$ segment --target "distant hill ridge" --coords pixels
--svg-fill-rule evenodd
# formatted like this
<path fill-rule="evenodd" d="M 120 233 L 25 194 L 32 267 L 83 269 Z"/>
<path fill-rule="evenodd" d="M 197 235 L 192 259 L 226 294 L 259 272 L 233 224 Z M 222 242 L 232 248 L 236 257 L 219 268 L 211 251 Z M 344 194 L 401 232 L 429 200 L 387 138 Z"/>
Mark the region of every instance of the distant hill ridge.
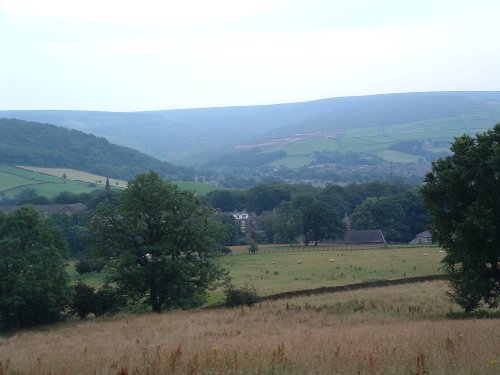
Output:
<path fill-rule="evenodd" d="M 173 179 L 184 179 L 192 176 L 189 168 L 176 166 L 169 163 L 160 161 L 150 156 L 129 148 L 112 144 L 104 138 L 74 130 L 52 125 L 14 119 L 0 118 L 0 163 L 49 167 L 63 167 L 81 170 L 101 175 L 129 180 L 139 173 L 154 170 L 166 178 Z"/>
<path fill-rule="evenodd" d="M 384 127 L 399 127 L 395 132 L 400 134 L 402 128 L 406 129 L 405 134 L 415 131 L 429 130 L 428 138 L 449 139 L 464 132 L 484 131 L 500 120 L 500 91 L 482 92 L 424 92 L 331 98 L 299 103 L 268 105 L 133 112 L 49 111 L 0 111 L 0 117 L 12 117 L 27 120 L 51 123 L 105 137 L 111 142 L 131 147 L 164 160 L 199 164 L 222 151 L 236 150 L 240 147 L 271 146 L 312 138 L 328 137 L 342 142 L 342 138 L 361 128 L 360 143 L 371 143 L 371 139 L 363 139 L 362 134 L 386 136 Z M 349 151 L 352 141 L 343 143 L 339 151 Z M 388 145 L 393 141 L 390 134 L 380 141 Z M 400 141 L 402 137 L 397 137 L 393 142 Z M 358 151 L 357 145 L 353 150 Z"/>

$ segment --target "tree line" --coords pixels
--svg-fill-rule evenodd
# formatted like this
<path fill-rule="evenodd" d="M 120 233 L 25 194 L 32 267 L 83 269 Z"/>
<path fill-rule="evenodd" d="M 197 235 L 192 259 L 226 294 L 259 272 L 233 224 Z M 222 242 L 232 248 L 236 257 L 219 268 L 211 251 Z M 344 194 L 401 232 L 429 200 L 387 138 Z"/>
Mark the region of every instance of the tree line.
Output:
<path fill-rule="evenodd" d="M 418 233 L 427 229 L 427 213 L 423 205 L 419 190 L 407 184 L 393 184 L 385 182 L 370 182 L 362 184 L 351 184 L 344 186 L 330 184 L 322 188 L 304 184 L 274 184 L 260 185 L 244 190 L 219 190 L 208 193 L 204 198 L 211 206 L 225 212 L 244 209 L 264 217 L 258 222 L 266 237 L 261 240 L 269 243 L 286 242 L 296 242 L 300 234 L 309 240 L 309 231 L 304 228 L 312 227 L 305 222 L 324 223 L 333 219 L 337 224 L 328 224 L 329 229 L 324 234 L 311 237 L 314 242 L 342 237 L 342 220 L 347 217 L 347 223 L 351 229 L 381 229 L 389 242 L 409 242 Z M 232 235 L 234 245 L 241 238 Z M 326 230 L 317 228 L 315 234 Z"/>

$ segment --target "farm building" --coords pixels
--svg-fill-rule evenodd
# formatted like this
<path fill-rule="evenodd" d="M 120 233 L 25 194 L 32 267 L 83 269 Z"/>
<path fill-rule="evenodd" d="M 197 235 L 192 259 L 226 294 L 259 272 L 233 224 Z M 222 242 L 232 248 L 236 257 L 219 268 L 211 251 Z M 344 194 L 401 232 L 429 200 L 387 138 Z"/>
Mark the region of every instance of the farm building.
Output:
<path fill-rule="evenodd" d="M 348 244 L 386 244 L 384 236 L 381 230 L 347 230 L 344 239 L 335 241 L 335 243 Z"/>
<path fill-rule="evenodd" d="M 425 244 L 431 244 L 432 242 L 432 235 L 430 231 L 428 230 L 425 231 L 420 233 L 419 232 L 411 242 L 410 240 L 410 244 L 414 245 Z"/>
<path fill-rule="evenodd" d="M 238 211 L 234 210 L 236 211 L 230 213 L 226 212 L 221 214 L 225 215 L 229 215 L 233 217 L 238 224 L 240 228 L 240 232 L 248 238 L 251 238 L 253 232 L 256 227 L 256 215 L 252 213 L 248 213 L 246 210 Z"/>

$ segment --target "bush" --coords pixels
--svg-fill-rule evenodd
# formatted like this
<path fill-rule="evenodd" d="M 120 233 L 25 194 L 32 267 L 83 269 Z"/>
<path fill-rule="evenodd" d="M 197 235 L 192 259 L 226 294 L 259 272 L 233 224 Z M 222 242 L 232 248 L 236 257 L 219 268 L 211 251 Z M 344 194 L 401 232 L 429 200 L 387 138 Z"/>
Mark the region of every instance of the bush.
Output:
<path fill-rule="evenodd" d="M 75 265 L 75 270 L 81 275 L 92 272 L 101 272 L 104 267 L 104 263 L 100 261 L 92 259 L 82 259 L 78 261 L 77 261 Z"/>
<path fill-rule="evenodd" d="M 74 288 L 75 293 L 71 307 L 72 312 L 82 319 L 85 319 L 87 315 L 94 312 L 95 302 L 95 292 L 94 288 L 80 281 Z"/>
<path fill-rule="evenodd" d="M 80 317 L 80 319 L 85 319 L 88 314 L 92 313 L 97 317 L 105 316 L 105 314 L 118 312 L 122 302 L 118 292 L 107 285 L 100 289 L 96 292 L 94 288 L 80 281 L 74 288 L 75 293 L 71 309 L 73 313 Z"/>
<path fill-rule="evenodd" d="M 101 289 L 96 292 L 95 297 L 95 304 L 94 313 L 98 318 L 106 314 L 110 314 L 117 313 L 121 307 L 124 303 L 123 299 L 116 290 L 106 285 Z"/>
<path fill-rule="evenodd" d="M 242 287 L 237 287 L 231 284 L 226 288 L 225 292 L 225 305 L 229 307 L 234 307 L 246 305 L 247 306 L 253 306 L 259 299 L 255 286 L 245 283 Z"/>

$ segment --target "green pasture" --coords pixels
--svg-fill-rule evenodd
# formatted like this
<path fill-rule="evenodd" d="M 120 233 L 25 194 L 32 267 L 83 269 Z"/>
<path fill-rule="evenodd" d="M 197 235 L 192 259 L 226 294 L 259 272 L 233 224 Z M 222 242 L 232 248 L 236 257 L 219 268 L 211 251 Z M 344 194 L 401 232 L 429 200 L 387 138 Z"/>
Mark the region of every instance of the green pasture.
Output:
<path fill-rule="evenodd" d="M 399 151 L 391 150 L 383 150 L 381 151 L 375 153 L 375 154 L 380 157 L 390 162 L 404 162 L 402 163 L 418 162 L 421 157 L 416 155 L 407 154 Z"/>
<path fill-rule="evenodd" d="M 309 156 L 300 156 L 296 155 L 298 156 L 290 156 L 273 161 L 273 162 L 269 164 L 274 167 L 279 168 L 280 166 L 284 166 L 291 169 L 299 168 L 306 165 L 310 164 L 310 162 L 314 160 L 314 158 Z"/>
<path fill-rule="evenodd" d="M 99 288 L 104 284 L 106 276 L 103 272 L 98 273 L 96 272 L 92 272 L 81 275 L 76 271 L 75 267 L 76 261 L 68 261 L 66 264 L 66 270 L 70 278 L 70 284 L 74 285 L 81 281 L 82 282 L 95 288 Z"/>
<path fill-rule="evenodd" d="M 5 192 L 5 196 L 11 198 L 15 196 L 20 193 L 22 189 L 28 187 L 32 188 L 36 190 L 39 196 L 43 196 L 49 198 L 51 198 L 64 191 L 76 194 L 87 193 L 97 189 L 94 187 L 90 187 L 85 183 L 80 183 L 68 181 L 67 183 L 42 183 L 30 185 L 23 185 Z"/>
<path fill-rule="evenodd" d="M 348 247 L 339 248 L 340 250 L 330 250 L 336 247 L 320 247 L 311 251 L 296 251 L 304 248 L 296 248 L 292 253 L 287 246 L 260 246 L 256 255 L 248 254 L 246 246 L 232 248 L 234 255 L 223 256 L 219 258 L 221 265 L 228 270 L 233 283 L 238 286 L 249 283 L 255 286 L 259 295 L 264 296 L 282 292 L 341 285 L 384 279 L 395 279 L 409 277 L 442 274 L 441 261 L 444 255 L 438 247 L 421 247 L 361 249 L 355 246 L 353 251 Z M 82 281 L 97 288 L 103 285 L 105 277 L 103 273 L 90 273 L 80 276 L 75 270 L 75 262 L 69 261 L 67 265 L 67 270 L 70 276 L 72 285 Z M 222 288 L 209 293 L 208 304 L 222 303 L 224 297 Z"/>
<path fill-rule="evenodd" d="M 338 149 L 339 143 L 336 139 L 329 137 L 325 137 L 321 138 L 315 138 L 297 141 L 289 144 L 282 148 L 289 156 L 296 155 L 308 155 L 316 151 L 335 151 Z"/>
<path fill-rule="evenodd" d="M 255 286 L 259 294 L 263 296 L 288 291 L 340 285 L 383 279 L 394 279 L 408 277 L 441 274 L 441 261 L 444 255 L 438 247 L 386 248 L 355 250 L 333 250 L 298 252 L 285 252 L 265 253 L 265 246 L 260 246 L 261 252 L 254 255 L 230 255 L 222 257 L 220 261 L 228 270 L 234 284 L 239 285 L 249 283 Z M 210 296 L 210 303 L 222 302 L 223 297 L 223 290 L 216 290 Z M 235 248 L 233 252 L 237 253 L 243 249 Z"/>
<path fill-rule="evenodd" d="M 50 198 L 63 191 L 67 191 L 76 194 L 84 192 L 89 192 L 96 189 L 94 187 L 90 187 L 85 183 L 78 181 L 74 181 L 52 176 L 46 174 L 34 172 L 7 165 L 0 165 L 0 193 L 3 193 L 6 197 L 11 198 L 20 193 L 21 190 L 28 187 L 34 189 L 40 196 L 44 196 Z"/>

